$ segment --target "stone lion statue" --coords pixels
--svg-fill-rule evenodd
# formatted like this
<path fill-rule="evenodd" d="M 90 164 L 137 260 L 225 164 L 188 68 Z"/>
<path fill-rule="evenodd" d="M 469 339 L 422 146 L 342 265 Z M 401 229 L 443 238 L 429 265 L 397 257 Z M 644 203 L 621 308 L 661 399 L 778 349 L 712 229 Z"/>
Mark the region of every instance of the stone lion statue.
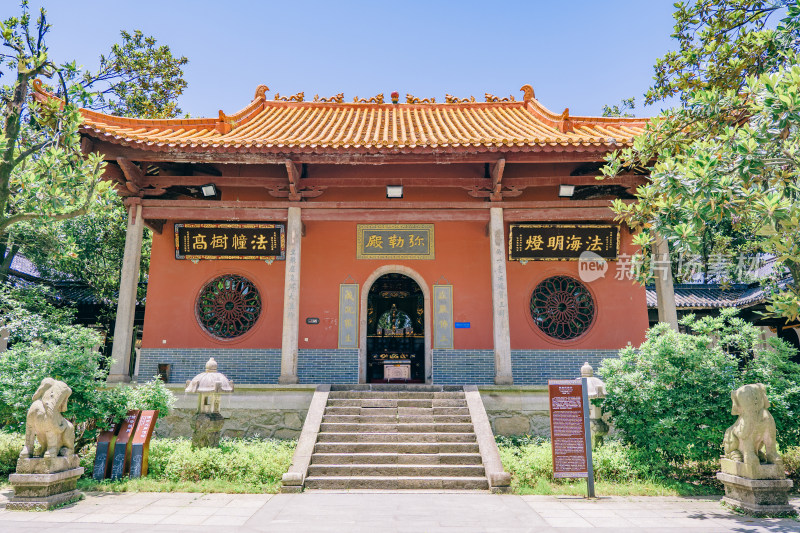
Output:
<path fill-rule="evenodd" d="M 44 378 L 33 397 L 33 402 L 27 413 L 26 426 L 25 444 L 20 454 L 21 458 L 35 457 L 43 454 L 44 458 L 62 456 L 68 456 L 74 454 L 74 442 L 75 438 L 73 425 L 60 414 L 67 410 L 67 403 L 72 391 L 66 383 L 50 378 Z M 35 439 L 39 442 L 40 449 L 37 455 L 34 447 Z"/>
<path fill-rule="evenodd" d="M 732 403 L 731 415 L 738 415 L 736 422 L 726 430 L 723 441 L 724 457 L 736 461 L 741 462 L 749 466 L 758 467 L 762 462 L 770 464 L 778 464 L 782 461 L 777 449 L 776 438 L 776 426 L 773 418 L 767 409 L 770 405 L 766 393 L 765 385 L 761 383 L 744 385 L 731 393 Z"/>

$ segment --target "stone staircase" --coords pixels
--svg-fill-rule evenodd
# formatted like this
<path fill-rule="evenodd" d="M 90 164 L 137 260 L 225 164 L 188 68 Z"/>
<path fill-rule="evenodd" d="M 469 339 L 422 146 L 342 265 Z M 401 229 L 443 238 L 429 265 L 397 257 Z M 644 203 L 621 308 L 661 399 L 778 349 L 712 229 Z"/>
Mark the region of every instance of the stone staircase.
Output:
<path fill-rule="evenodd" d="M 351 385 L 331 387 L 304 482 L 306 489 L 381 489 L 442 489 L 487 490 L 489 485 L 463 387 L 420 385 Z"/>

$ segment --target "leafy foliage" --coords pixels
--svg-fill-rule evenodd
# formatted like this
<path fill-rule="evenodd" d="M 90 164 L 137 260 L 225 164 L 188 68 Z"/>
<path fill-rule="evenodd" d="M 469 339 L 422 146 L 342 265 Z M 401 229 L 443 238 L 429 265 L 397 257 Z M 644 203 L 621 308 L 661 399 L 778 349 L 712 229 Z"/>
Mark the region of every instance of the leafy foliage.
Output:
<path fill-rule="evenodd" d="M 631 117 L 635 116 L 633 113 L 629 112 L 634 110 L 636 106 L 635 103 L 635 97 L 629 97 L 631 98 L 622 99 L 621 103 L 610 106 L 606 105 L 603 106 L 602 115 L 604 117 Z"/>
<path fill-rule="evenodd" d="M 167 388 L 162 380 L 157 377 L 155 377 L 141 385 L 123 388 L 127 401 L 127 409 L 148 410 L 159 410 L 159 419 L 168 416 L 175 403 L 176 399 L 173 393 Z"/>
<path fill-rule="evenodd" d="M 736 419 L 730 415 L 731 391 L 746 383 L 761 382 L 767 386 L 767 394 L 772 404 L 770 411 L 775 419 L 780 447 L 800 445 L 800 418 L 797 411 L 800 406 L 800 365 L 790 362 L 794 349 L 780 339 L 770 339 L 768 348 L 759 347 L 759 329 L 735 315 L 737 310 L 722 310 L 721 316 L 698 319 L 690 315 L 681 322 L 691 333 L 678 333 L 665 324 L 660 324 L 649 330 L 645 342 L 637 349 L 630 347 L 621 350 L 619 358 L 604 359 L 599 372 L 606 383 L 608 393 L 602 405 L 626 442 L 639 450 L 650 464 L 657 466 L 715 459 L 719 456 L 724 432 Z"/>
<path fill-rule="evenodd" d="M 36 390 L 44 377 L 50 377 L 66 382 L 73 391 L 68 404 L 68 409 L 64 416 L 76 425 L 76 444 L 78 448 L 95 438 L 97 427 L 104 427 L 109 418 L 120 418 L 125 413 L 126 397 L 117 390 L 104 390 L 97 387 L 106 378 L 106 371 L 101 369 L 102 356 L 96 348 L 100 345 L 101 337 L 97 332 L 89 328 L 56 322 L 57 311 L 34 314 L 24 307 L 22 302 L 13 299 L 6 291 L 0 294 L 0 318 L 11 331 L 11 349 L 0 355 L 0 426 L 11 431 L 24 431 L 26 414 Z"/>
<path fill-rule="evenodd" d="M 24 437 L 20 434 L 0 431 L 0 476 L 5 476 L 15 472 L 17 460 L 24 444 Z"/>

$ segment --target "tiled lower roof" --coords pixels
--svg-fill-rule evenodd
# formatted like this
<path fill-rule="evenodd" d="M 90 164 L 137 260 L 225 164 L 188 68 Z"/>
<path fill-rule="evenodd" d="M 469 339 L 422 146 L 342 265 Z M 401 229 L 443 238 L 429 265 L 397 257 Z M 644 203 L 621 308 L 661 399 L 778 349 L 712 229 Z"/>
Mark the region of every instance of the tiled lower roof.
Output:
<path fill-rule="evenodd" d="M 674 284 L 676 307 L 680 309 L 709 309 L 729 307 L 746 307 L 764 302 L 767 298 L 766 291 L 759 283 L 751 284 L 732 284 L 724 287 L 718 284 Z M 657 308 L 657 303 L 656 291 L 654 286 L 646 286 L 646 292 L 647 304 L 649 308 Z"/>

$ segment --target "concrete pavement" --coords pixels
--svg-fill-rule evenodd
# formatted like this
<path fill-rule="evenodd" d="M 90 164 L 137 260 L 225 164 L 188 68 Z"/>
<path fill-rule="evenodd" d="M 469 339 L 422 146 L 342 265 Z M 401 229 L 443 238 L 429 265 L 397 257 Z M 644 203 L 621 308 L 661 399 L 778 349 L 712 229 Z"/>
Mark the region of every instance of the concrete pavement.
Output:
<path fill-rule="evenodd" d="M 11 512 L 2 508 L 11 491 L 0 492 L 0 529 L 3 533 L 76 532 L 108 531 L 111 523 L 115 532 L 141 531 L 145 526 L 148 532 L 210 532 L 215 531 L 280 532 L 459 532 L 501 532 L 506 533 L 568 531 L 645 532 L 760 532 L 769 533 L 800 532 L 800 521 L 792 519 L 756 519 L 738 515 L 720 506 L 718 498 L 640 497 L 604 497 L 592 502 L 579 497 L 494 495 L 481 492 L 358 492 L 310 491 L 302 494 L 252 495 L 173 493 L 90 493 L 85 500 L 52 512 Z M 793 499 L 793 504 L 800 508 L 800 499 Z"/>

